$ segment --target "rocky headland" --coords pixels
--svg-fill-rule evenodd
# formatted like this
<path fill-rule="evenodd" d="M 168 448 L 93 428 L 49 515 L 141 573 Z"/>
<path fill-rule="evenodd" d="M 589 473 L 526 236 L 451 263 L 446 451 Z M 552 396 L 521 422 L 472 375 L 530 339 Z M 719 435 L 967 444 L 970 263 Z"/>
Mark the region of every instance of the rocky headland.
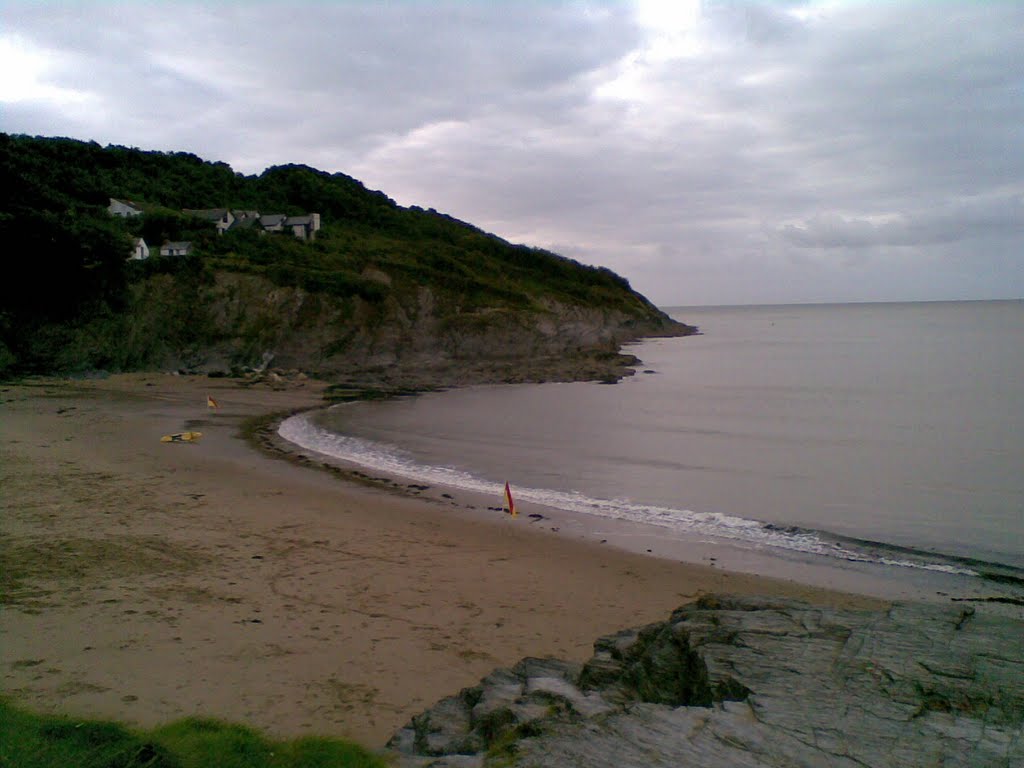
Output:
<path fill-rule="evenodd" d="M 362 390 L 399 388 L 413 390 L 474 384 L 594 380 L 611 382 L 632 373 L 639 360 L 618 350 L 623 344 L 646 337 L 691 335 L 698 331 L 643 303 L 632 307 L 586 306 L 545 298 L 523 307 L 483 307 L 459 309 L 439 288 L 419 285 L 410 296 L 387 296 L 374 304 L 357 297 L 341 298 L 300 288 L 276 286 L 262 277 L 220 271 L 211 282 L 196 287 L 196 297 L 187 319 L 177 312 L 174 281 L 162 275 L 135 285 L 131 305 L 134 325 L 154 332 L 135 336 L 146 347 L 138 353 L 154 367 L 194 373 L 227 372 L 251 376 L 267 372 L 305 371 L 328 381 Z M 186 345 L 162 343 L 169 329 L 181 324 L 210 329 L 201 340 Z M 170 334 L 182 339 L 184 331 Z"/>
<path fill-rule="evenodd" d="M 1024 619 L 968 607 L 897 603 L 884 612 L 822 608 L 791 600 L 708 596 L 676 610 L 668 620 L 597 639 L 594 656 L 583 665 L 552 659 L 525 658 L 510 669 L 496 669 L 475 686 L 442 700 L 418 716 L 392 738 L 387 747 L 399 766 L 466 768 L 488 766 L 622 768 L 626 766 L 861 767 L 950 766 L 1008 768 L 1024 764 Z"/>
<path fill-rule="evenodd" d="M 236 173 L 224 163 L 206 161 L 188 153 L 156 152 L 56 138 L 0 135 L 0 174 L 14 183 L 0 204 L 0 235 L 19 268 L 0 288 L 0 375 L 151 371 L 236 374 L 288 369 L 355 387 L 421 389 L 481 383 L 562 380 L 618 380 L 635 361 L 618 353 L 622 343 L 649 336 L 691 334 L 697 330 L 670 318 L 611 270 L 524 244 L 513 243 L 436 210 L 403 206 L 342 173 L 329 173 L 301 165 L 275 166 L 254 177 Z M 300 236 L 253 226 L 258 211 L 315 217 L 316 229 Z M 173 241 L 182 248 L 158 248 Z"/>

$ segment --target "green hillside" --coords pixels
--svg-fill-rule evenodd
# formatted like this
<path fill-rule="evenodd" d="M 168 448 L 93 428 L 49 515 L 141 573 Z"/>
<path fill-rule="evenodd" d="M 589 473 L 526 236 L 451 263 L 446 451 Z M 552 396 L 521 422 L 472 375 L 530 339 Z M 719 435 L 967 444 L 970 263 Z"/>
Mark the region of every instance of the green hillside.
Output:
<path fill-rule="evenodd" d="M 129 316 L 138 317 L 142 297 L 151 302 L 155 284 L 183 295 L 198 295 L 228 272 L 348 304 L 339 315 L 361 313 L 363 323 L 373 322 L 374 306 L 382 322 L 399 307 L 415 305 L 424 288 L 430 289 L 436 318 L 485 311 L 539 312 L 552 305 L 611 309 L 650 329 L 676 333 L 680 330 L 611 270 L 586 266 L 543 250 L 513 244 L 432 210 L 402 207 L 344 174 L 330 174 L 300 165 L 276 166 L 255 177 L 237 174 L 225 163 L 208 162 L 188 153 L 155 152 L 56 138 L 0 135 L 0 236 L 7 259 L 7 278 L 0 283 L 0 372 L 48 372 L 68 368 L 145 368 L 176 346 L 202 346 L 240 331 L 209 326 L 187 338 L 165 338 L 160 345 L 129 349 L 111 335 L 125 330 Z M 182 209 L 222 208 L 294 215 L 319 212 L 323 224 L 314 241 L 304 242 L 285 234 L 263 234 L 252 228 L 218 234 L 213 225 L 182 213 Z M 127 261 L 133 238 L 142 236 L 155 252 L 163 241 L 192 241 L 193 256 Z M 133 201 L 145 212 L 141 217 L 112 217 L 106 209 L 111 198 Z M 75 330 L 91 325 L 91 341 Z"/>

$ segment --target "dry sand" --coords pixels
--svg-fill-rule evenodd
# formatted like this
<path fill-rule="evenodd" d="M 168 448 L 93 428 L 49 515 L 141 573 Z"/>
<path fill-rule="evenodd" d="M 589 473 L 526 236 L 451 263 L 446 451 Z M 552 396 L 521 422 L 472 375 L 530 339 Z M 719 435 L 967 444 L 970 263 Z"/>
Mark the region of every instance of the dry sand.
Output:
<path fill-rule="evenodd" d="M 469 516 L 443 504 L 344 481 L 333 474 L 264 455 L 240 437 L 240 426 L 250 417 L 319 405 L 323 385 L 313 381 L 245 386 L 235 381 L 154 374 L 85 381 L 42 379 L 0 386 L 0 671 L 3 695 L 38 710 L 114 718 L 149 726 L 194 713 L 245 722 L 279 737 L 312 733 L 349 737 L 375 748 L 426 706 L 527 655 L 586 660 L 598 635 L 665 618 L 672 609 L 706 592 L 787 595 L 827 604 L 877 606 L 878 600 L 618 551 L 533 528 L 525 518 Z M 161 443 L 162 434 L 196 428 L 204 434 L 196 443 Z M 207 409 L 207 393 L 221 406 Z"/>

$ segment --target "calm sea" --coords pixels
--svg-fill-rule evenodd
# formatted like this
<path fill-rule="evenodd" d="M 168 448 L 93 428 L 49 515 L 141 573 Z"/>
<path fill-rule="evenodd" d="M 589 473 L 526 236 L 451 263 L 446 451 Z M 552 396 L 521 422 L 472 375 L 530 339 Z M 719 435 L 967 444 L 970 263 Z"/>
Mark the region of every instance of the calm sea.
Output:
<path fill-rule="evenodd" d="M 602 519 L 617 518 L 760 550 L 939 571 L 1024 575 L 1024 301 L 671 308 L 670 315 L 700 327 L 699 337 L 648 340 L 627 348 L 644 362 L 635 375 L 614 386 L 588 383 L 477 387 L 385 402 L 349 404 L 294 418 L 282 425 L 282 435 L 304 447 L 421 482 L 495 494 L 508 479 L 520 499 Z"/>

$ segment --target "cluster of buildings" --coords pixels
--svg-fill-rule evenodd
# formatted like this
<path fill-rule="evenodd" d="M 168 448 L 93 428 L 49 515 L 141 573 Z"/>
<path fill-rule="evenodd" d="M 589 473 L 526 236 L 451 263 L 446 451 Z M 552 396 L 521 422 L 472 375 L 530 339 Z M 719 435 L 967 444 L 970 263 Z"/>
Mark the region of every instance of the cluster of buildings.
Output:
<path fill-rule="evenodd" d="M 262 214 L 252 210 L 205 209 L 182 209 L 183 213 L 213 224 L 219 233 L 244 229 L 254 229 L 261 234 L 269 232 L 288 232 L 298 239 L 305 241 L 313 240 L 320 229 L 320 214 L 313 213 L 297 216 L 289 216 L 282 214 Z M 137 204 L 129 201 L 110 198 L 108 210 L 113 216 L 130 217 L 142 215 L 144 210 Z M 159 256 L 184 256 L 192 253 L 192 244 L 188 241 L 162 243 L 159 249 Z M 130 259 L 142 260 L 151 256 L 151 249 L 142 238 L 135 238 Z"/>
<path fill-rule="evenodd" d="M 186 256 L 192 253 L 193 247 L 191 241 L 181 241 L 171 242 L 169 241 L 162 244 L 157 251 L 160 256 Z M 133 238 L 132 252 L 128 260 L 143 260 L 149 258 L 152 254 L 152 250 L 143 238 Z"/>

